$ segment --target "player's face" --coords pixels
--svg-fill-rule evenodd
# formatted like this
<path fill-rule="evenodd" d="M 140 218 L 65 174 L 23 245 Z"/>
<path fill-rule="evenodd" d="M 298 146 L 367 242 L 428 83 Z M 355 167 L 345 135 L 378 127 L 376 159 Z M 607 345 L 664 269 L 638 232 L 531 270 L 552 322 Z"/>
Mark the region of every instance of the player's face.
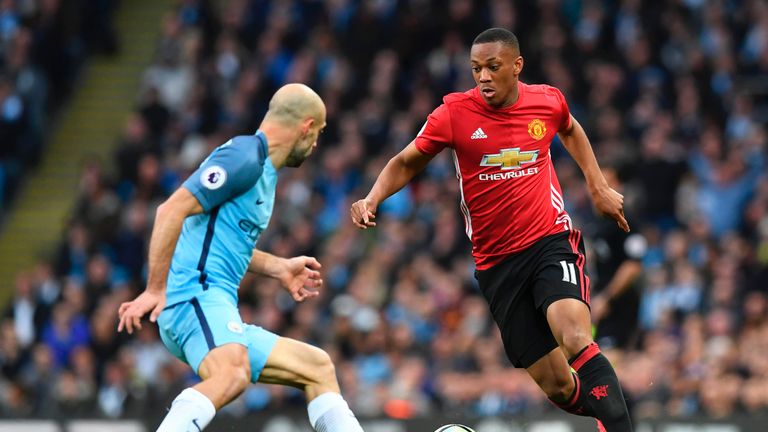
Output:
<path fill-rule="evenodd" d="M 316 147 L 319 135 L 322 133 L 326 125 L 324 120 L 320 122 L 314 122 L 309 128 L 307 133 L 303 136 L 299 138 L 286 159 L 286 166 L 291 167 L 298 167 L 306 160 Z"/>
<path fill-rule="evenodd" d="M 473 77 L 484 100 L 493 107 L 502 107 L 513 103 L 516 95 L 513 91 L 516 89 L 518 78 L 523 65 L 523 59 L 516 50 L 500 42 L 474 44 L 471 49 L 470 58 Z"/>

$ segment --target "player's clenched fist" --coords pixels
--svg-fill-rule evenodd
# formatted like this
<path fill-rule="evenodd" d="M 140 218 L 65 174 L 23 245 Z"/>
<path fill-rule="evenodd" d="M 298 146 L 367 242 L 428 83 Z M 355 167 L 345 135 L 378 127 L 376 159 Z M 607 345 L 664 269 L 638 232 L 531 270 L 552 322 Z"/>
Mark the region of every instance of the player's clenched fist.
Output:
<path fill-rule="evenodd" d="M 373 220 L 375 219 L 376 205 L 371 202 L 367 199 L 361 199 L 352 204 L 350 211 L 351 217 L 353 224 L 358 227 L 364 229 L 376 226 L 376 224 Z"/>

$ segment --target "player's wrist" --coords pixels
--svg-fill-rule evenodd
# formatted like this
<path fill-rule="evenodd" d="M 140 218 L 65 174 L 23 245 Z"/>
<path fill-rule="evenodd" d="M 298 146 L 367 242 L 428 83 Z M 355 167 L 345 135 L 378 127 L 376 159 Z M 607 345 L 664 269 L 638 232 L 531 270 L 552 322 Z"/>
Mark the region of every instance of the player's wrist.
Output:
<path fill-rule="evenodd" d="M 153 294 L 160 295 L 164 294 L 166 290 L 166 286 L 163 284 L 164 285 L 156 284 L 148 284 L 145 290 L 145 291 L 150 293 Z"/>
<path fill-rule="evenodd" d="M 380 202 L 381 201 L 373 196 L 370 195 L 363 199 L 366 203 L 369 209 L 373 209 L 377 208 Z"/>
<path fill-rule="evenodd" d="M 587 181 L 587 187 L 592 194 L 606 190 L 609 189 L 608 183 L 602 175 L 598 178 L 594 178 Z"/>
<path fill-rule="evenodd" d="M 290 274 L 290 259 L 276 256 L 270 255 L 269 261 L 265 267 L 263 274 L 269 277 L 282 281 L 286 278 L 286 275 Z"/>
<path fill-rule="evenodd" d="M 609 188 L 608 182 L 603 175 L 599 167 L 591 167 L 584 170 L 584 175 L 587 185 L 589 191 L 593 194 L 600 192 Z"/>
<path fill-rule="evenodd" d="M 610 188 L 606 181 L 604 180 L 601 182 L 588 182 L 588 189 L 592 197 L 597 197 L 605 194 Z"/>

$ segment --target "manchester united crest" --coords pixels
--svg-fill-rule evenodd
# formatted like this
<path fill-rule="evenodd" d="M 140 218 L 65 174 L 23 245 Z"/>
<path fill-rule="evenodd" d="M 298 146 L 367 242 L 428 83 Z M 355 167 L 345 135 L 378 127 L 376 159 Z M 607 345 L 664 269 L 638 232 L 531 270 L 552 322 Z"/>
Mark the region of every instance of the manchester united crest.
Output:
<path fill-rule="evenodd" d="M 545 123 L 539 119 L 533 119 L 528 125 L 528 132 L 530 136 L 536 140 L 540 140 L 545 136 L 547 131 Z"/>

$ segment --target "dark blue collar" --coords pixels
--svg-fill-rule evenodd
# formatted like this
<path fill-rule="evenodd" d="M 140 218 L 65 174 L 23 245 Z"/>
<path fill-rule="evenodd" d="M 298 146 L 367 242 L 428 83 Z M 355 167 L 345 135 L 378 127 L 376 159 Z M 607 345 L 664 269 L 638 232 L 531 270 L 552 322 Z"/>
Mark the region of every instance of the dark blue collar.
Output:
<path fill-rule="evenodd" d="M 255 134 L 255 136 L 259 141 L 260 145 L 260 149 L 263 153 L 265 158 L 268 156 L 268 147 L 267 138 L 263 132 L 261 130 L 257 130 Z"/>

